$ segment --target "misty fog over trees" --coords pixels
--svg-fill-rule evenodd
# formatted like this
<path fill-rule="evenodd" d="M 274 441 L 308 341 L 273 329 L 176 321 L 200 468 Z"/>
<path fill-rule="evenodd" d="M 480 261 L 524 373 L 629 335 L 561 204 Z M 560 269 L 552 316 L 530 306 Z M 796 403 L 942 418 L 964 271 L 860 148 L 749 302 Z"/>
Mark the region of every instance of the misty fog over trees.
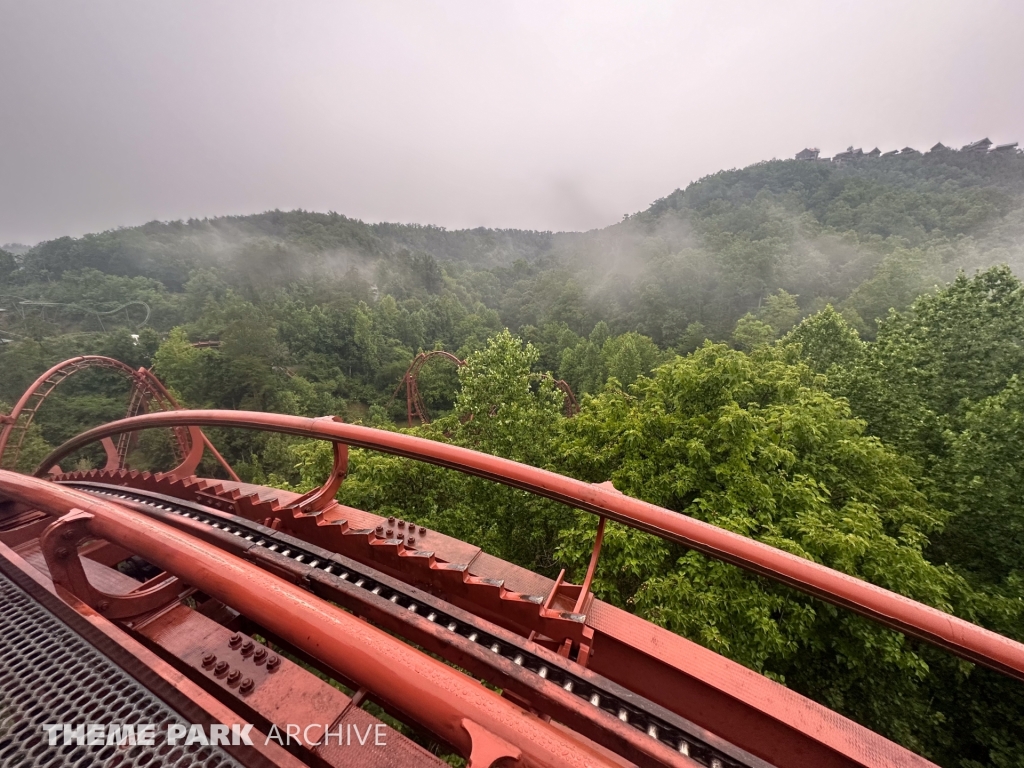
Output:
<path fill-rule="evenodd" d="M 579 234 L 364 223 L 339 214 L 298 211 L 148 224 L 0 252 L 0 398 L 6 410 L 44 369 L 75 354 L 103 354 L 154 370 L 187 407 L 265 410 L 316 416 L 331 414 L 389 429 L 405 428 L 404 390 L 390 401 L 405 369 L 420 350 L 445 349 L 468 361 L 458 370 L 442 362 L 426 366 L 419 386 L 435 421 L 412 431 L 596 482 L 798 554 L 1024 641 L 1024 222 L 1024 156 L 938 152 L 845 162 L 771 161 L 706 177 L 607 228 Z M 610 524 L 595 594 L 770 676 L 947 767 L 1024 766 L 1024 687 L 816 600 L 637 531 Z M 412 520 L 477 544 L 493 554 L 552 576 L 563 566 L 578 579 L 585 571 L 596 524 L 591 516 L 439 468 L 356 450 L 339 497 L 346 503 Z M 245 480 L 303 490 L 319 485 L 331 462 L 329 446 L 275 435 L 211 430 L 210 436 Z M 71 379 L 41 410 L 19 460 L 23 470 L 83 428 L 125 415 L 123 383 L 99 371 Z M 560 394 L 539 372 L 568 380 L 582 401 L 579 415 L 565 418 Z M 141 440 L 132 466 L 159 467 L 169 456 L 157 440 Z M 82 467 L 100 456 L 84 451 Z"/>

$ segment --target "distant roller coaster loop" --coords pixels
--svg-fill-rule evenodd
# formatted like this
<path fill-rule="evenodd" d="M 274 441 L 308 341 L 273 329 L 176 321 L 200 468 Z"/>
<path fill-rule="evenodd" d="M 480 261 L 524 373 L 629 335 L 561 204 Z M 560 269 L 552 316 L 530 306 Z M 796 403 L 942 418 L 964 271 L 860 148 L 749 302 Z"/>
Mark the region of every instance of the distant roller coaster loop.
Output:
<path fill-rule="evenodd" d="M 127 379 L 131 387 L 127 412 L 128 417 L 145 413 L 152 407 L 162 411 L 178 410 L 180 406 L 163 384 L 150 370 L 143 367 L 136 370 L 118 360 L 103 356 L 87 355 L 65 360 L 44 372 L 32 383 L 7 415 L 0 415 L 0 467 L 15 468 L 27 433 L 37 411 L 57 386 L 69 377 L 85 369 L 104 369 L 112 371 Z M 120 436 L 116 446 L 111 440 L 104 444 L 110 467 L 124 467 L 132 437 L 127 433 Z M 177 457 L 183 461 L 193 450 L 194 435 L 188 429 L 172 428 Z M 238 479 L 231 467 L 200 430 L 196 434 L 233 479 Z"/>
<path fill-rule="evenodd" d="M 435 350 L 427 352 L 422 352 L 415 357 L 384 408 L 389 409 L 404 385 L 406 392 L 408 425 L 412 427 L 417 418 L 421 424 L 430 424 L 430 418 L 418 386 L 418 377 L 423 367 L 431 358 L 441 358 L 453 363 L 457 368 L 462 367 L 467 363 L 455 355 L 444 350 Z M 563 413 L 570 418 L 579 412 L 579 404 L 574 392 L 566 381 L 554 379 L 550 374 L 539 374 L 540 378 L 551 380 L 555 387 L 563 393 L 564 399 Z"/>
<path fill-rule="evenodd" d="M 127 302 L 109 310 L 100 310 L 74 303 L 55 302 L 27 299 L 17 296 L 0 294 L 0 302 L 9 299 L 16 299 L 14 305 L 19 311 L 22 320 L 26 320 L 25 307 L 62 307 L 78 311 L 96 318 L 102 330 L 106 330 L 101 317 L 117 314 L 124 311 L 126 319 L 135 330 L 146 326 L 151 315 L 151 308 L 147 303 L 138 300 Z M 145 309 L 145 317 L 139 322 L 133 324 L 127 309 L 134 306 L 139 306 Z"/>

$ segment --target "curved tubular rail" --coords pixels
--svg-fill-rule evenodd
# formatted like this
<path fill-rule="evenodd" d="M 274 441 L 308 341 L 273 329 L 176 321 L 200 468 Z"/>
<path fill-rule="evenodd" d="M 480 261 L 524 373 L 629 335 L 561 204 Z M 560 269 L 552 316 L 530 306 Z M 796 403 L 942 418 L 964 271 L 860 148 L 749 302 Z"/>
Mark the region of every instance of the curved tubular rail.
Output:
<path fill-rule="evenodd" d="M 62 445 L 45 458 L 35 473 L 38 477 L 75 450 L 113 434 L 156 427 L 193 425 L 265 430 L 337 442 L 423 461 L 518 488 L 653 534 L 785 584 L 830 603 L 844 607 L 884 625 L 944 649 L 956 655 L 1024 681 L 1024 645 L 953 616 L 822 565 L 684 515 L 591 484 L 487 454 L 418 437 L 338 422 L 332 416 L 316 419 L 262 412 L 198 410 L 144 414 L 88 430 Z"/>
<path fill-rule="evenodd" d="M 15 431 L 19 431 L 19 440 L 14 449 L 15 462 L 29 426 L 41 404 L 65 378 L 83 369 L 94 368 L 113 370 L 129 380 L 133 392 L 147 399 L 156 400 L 162 409 L 180 410 L 180 406 L 166 387 L 149 369 L 143 368 L 136 370 L 116 359 L 97 355 L 84 355 L 60 362 L 41 374 L 25 391 L 8 414 L 4 416 L 0 433 L 0 461 L 2 461 L 10 440 Z M 203 443 L 234 481 L 240 481 L 234 471 L 205 435 L 200 431 Z M 183 458 L 189 455 L 189 433 L 175 430 L 175 434 Z M 25 423 L 20 423 L 22 415 L 27 413 L 28 418 Z M 119 446 L 117 453 L 119 461 L 124 458 Z M 29 405 L 33 398 L 37 398 L 36 403 Z"/>
<path fill-rule="evenodd" d="M 5 495 L 62 517 L 78 509 L 77 520 L 88 514 L 88 530 L 94 535 L 128 549 L 233 608 L 392 704 L 470 758 L 470 767 L 481 768 L 507 756 L 530 768 L 614 768 L 618 765 L 573 737 L 524 710 L 469 677 L 324 600 L 312 599 L 305 590 L 209 543 L 132 510 L 58 484 L 7 471 L 0 471 L 0 487 Z"/>
<path fill-rule="evenodd" d="M 385 408 L 389 408 L 404 384 L 406 388 L 408 425 L 412 428 L 414 417 L 418 417 L 423 424 L 430 423 L 429 415 L 418 388 L 418 377 L 421 370 L 429 359 L 438 357 L 449 360 L 458 367 L 464 366 L 466 362 L 452 353 L 442 350 L 435 350 L 427 352 L 421 352 L 413 359 L 393 393 Z"/>
<path fill-rule="evenodd" d="M 115 359 L 102 356 L 88 355 L 69 359 L 55 365 L 40 375 L 24 392 L 4 420 L 4 425 L 0 435 L 0 458 L 3 457 L 11 436 L 20 426 L 23 438 L 29 424 L 19 425 L 20 416 L 27 410 L 30 423 L 36 410 L 58 384 L 73 373 L 88 367 L 107 368 L 117 372 L 134 382 L 136 373 L 131 367 Z M 39 399 L 31 408 L 29 403 L 34 397 Z M 21 440 L 14 450 L 20 450 Z M 43 389 L 49 383 L 49 389 Z"/>

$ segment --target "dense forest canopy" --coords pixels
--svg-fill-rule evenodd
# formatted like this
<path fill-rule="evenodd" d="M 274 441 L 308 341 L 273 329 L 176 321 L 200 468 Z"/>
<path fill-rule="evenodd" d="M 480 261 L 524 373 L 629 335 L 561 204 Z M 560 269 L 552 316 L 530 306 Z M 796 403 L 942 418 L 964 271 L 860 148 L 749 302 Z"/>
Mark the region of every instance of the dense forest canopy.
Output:
<path fill-rule="evenodd" d="M 288 212 L 150 224 L 0 251 L 0 400 L 9 406 L 41 371 L 74 354 L 104 354 L 155 370 L 185 405 L 339 416 L 393 430 L 405 419 L 404 393 L 390 399 L 411 359 L 422 350 L 447 349 L 468 361 L 461 369 L 440 361 L 425 366 L 419 388 L 435 421 L 414 431 L 596 482 L 771 544 L 1024 640 L 1024 264 L 1024 156 L 946 152 L 844 162 L 772 161 L 702 179 L 607 228 L 579 234 L 362 223 L 335 213 Z M 948 767 L 1024 767 L 1024 688 L 799 593 L 635 531 L 611 524 L 595 586 L 598 595 L 791 686 Z M 478 544 L 487 551 L 547 574 L 584 572 L 595 521 L 558 505 L 434 467 L 356 450 L 340 497 L 348 504 L 399 515 Z M 38 414 L 18 460 L 23 469 L 85 427 L 124 415 L 125 383 L 100 371 L 70 378 Z M 226 430 L 211 435 L 243 479 L 298 489 L 318 486 L 332 458 L 324 444 Z M 141 440 L 132 461 L 143 469 L 167 463 L 167 447 L 154 437 Z M 580 414 L 568 419 L 551 377 L 566 379 L 581 397 Z"/>

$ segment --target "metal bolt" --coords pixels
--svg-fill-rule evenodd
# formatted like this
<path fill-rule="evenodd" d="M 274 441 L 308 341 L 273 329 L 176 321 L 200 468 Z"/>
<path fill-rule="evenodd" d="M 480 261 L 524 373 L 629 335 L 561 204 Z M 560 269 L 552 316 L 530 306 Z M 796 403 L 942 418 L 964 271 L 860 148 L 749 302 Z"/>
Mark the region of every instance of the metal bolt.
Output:
<path fill-rule="evenodd" d="M 233 685 L 239 682 L 242 673 L 236 669 L 231 671 L 227 677 L 227 681 L 229 685 Z"/>
<path fill-rule="evenodd" d="M 410 546 L 410 547 L 415 545 L 415 537 L 411 536 L 408 540 L 408 546 Z"/>
<path fill-rule="evenodd" d="M 211 653 L 205 655 L 202 660 L 202 665 L 207 668 L 212 666 L 216 661 L 216 655 Z"/>
<path fill-rule="evenodd" d="M 394 524 L 396 519 L 394 515 L 388 517 L 388 523 L 390 524 Z"/>
<path fill-rule="evenodd" d="M 421 526 L 419 529 L 419 534 L 422 536 L 426 534 L 427 530 L 425 527 Z"/>
<path fill-rule="evenodd" d="M 270 655 L 267 661 L 267 667 L 268 671 L 273 671 L 277 669 L 280 665 L 280 658 L 275 655 Z"/>
<path fill-rule="evenodd" d="M 401 529 L 405 527 L 405 521 L 400 519 L 397 523 L 398 528 Z"/>
<path fill-rule="evenodd" d="M 64 547 L 58 547 L 55 551 L 56 558 L 63 559 L 69 556 L 69 550 Z"/>
<path fill-rule="evenodd" d="M 102 612 L 108 610 L 110 606 L 109 602 L 105 600 L 101 600 L 97 605 L 97 609 Z"/>
<path fill-rule="evenodd" d="M 224 676 L 227 672 L 229 668 L 229 664 L 225 661 L 220 661 L 215 665 L 214 671 L 217 676 Z"/>
<path fill-rule="evenodd" d="M 254 681 L 250 678 L 245 678 L 241 683 L 239 687 L 239 691 L 243 694 L 247 694 L 251 692 L 254 688 Z"/>
<path fill-rule="evenodd" d="M 254 644 L 252 640 L 248 640 L 241 646 L 241 654 L 244 656 L 248 656 L 252 654 L 254 649 Z"/>
<path fill-rule="evenodd" d="M 61 532 L 61 538 L 65 540 L 70 540 L 74 538 L 76 534 L 72 529 L 68 528 Z"/>
<path fill-rule="evenodd" d="M 237 649 L 242 642 L 242 638 L 240 634 L 236 633 L 229 638 L 229 646 L 233 649 Z"/>
<path fill-rule="evenodd" d="M 375 530 L 376 534 L 379 535 L 383 535 L 384 531 L 385 530 L 383 525 L 378 525 Z"/>
<path fill-rule="evenodd" d="M 254 661 L 257 663 L 262 663 L 267 655 L 267 649 L 261 646 L 255 650 L 254 657 Z"/>
<path fill-rule="evenodd" d="M 397 537 L 399 541 L 404 540 L 405 536 L 405 534 L 401 532 L 400 531 L 397 535 Z"/>
<path fill-rule="evenodd" d="M 388 528 L 386 531 L 386 536 L 390 538 L 393 534 L 394 532 L 392 528 Z"/>

